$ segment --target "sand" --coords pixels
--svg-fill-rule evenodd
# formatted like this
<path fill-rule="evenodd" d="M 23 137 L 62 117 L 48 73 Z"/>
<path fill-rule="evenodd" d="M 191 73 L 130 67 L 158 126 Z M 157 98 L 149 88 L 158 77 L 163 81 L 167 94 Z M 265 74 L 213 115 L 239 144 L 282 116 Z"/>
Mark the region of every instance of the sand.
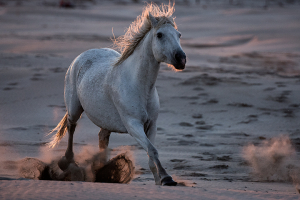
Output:
<path fill-rule="evenodd" d="M 146 154 L 130 135 L 113 133 L 110 140 L 111 158 L 125 151 L 131 152 L 135 161 L 135 176 L 129 184 L 29 180 L 22 178 L 18 172 L 17 162 L 27 157 L 37 158 L 47 163 L 64 154 L 66 147 L 67 137 L 55 149 L 49 149 L 45 144 L 51 140 L 44 135 L 55 127 L 65 113 L 63 90 L 65 72 L 74 58 L 86 49 L 112 47 L 112 27 L 115 36 L 120 36 L 142 10 L 144 4 L 124 1 L 82 1 L 73 9 L 58 8 L 58 1 L 39 1 L 0 1 L 0 183 L 0 199 L 140 199 L 275 199 L 298 199 L 300 135 L 299 118 L 300 112 L 300 16 L 299 11 L 300 5 L 297 0 L 293 4 L 270 2 L 269 7 L 264 7 L 264 2 L 248 1 L 233 1 L 233 6 L 227 1 L 202 1 L 198 4 L 192 1 L 188 4 L 180 1 L 176 2 L 175 13 L 177 26 L 182 35 L 181 45 L 187 56 L 187 65 L 185 71 L 177 72 L 162 64 L 156 84 L 160 98 L 161 107 L 158 120 L 158 132 L 155 143 L 162 163 L 169 173 L 188 186 L 168 187 L 156 186 L 148 166 Z M 88 149 L 97 150 L 99 129 L 84 114 L 78 123 L 74 138 L 75 156 Z M 268 176 L 262 176 L 263 170 L 272 171 Z M 261 161 L 269 161 L 263 165 L 255 165 Z"/>

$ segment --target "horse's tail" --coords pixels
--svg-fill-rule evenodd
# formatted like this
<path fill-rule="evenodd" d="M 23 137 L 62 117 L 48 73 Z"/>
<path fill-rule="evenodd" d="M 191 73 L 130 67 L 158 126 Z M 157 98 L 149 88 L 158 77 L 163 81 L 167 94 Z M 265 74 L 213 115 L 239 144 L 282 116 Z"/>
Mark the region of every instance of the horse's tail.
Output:
<path fill-rule="evenodd" d="M 50 148 L 54 148 L 60 141 L 65 135 L 67 131 L 67 119 L 68 114 L 66 113 L 63 118 L 53 130 L 51 130 L 51 132 L 47 135 L 53 134 L 51 133 L 58 132 L 52 137 L 52 141 L 48 143 L 48 145 Z"/>

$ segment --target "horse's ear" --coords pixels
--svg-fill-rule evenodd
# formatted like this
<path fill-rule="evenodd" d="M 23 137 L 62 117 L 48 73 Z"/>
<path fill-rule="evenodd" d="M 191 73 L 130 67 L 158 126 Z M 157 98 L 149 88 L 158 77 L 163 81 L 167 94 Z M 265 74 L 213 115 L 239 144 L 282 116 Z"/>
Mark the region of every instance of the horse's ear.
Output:
<path fill-rule="evenodd" d="M 154 18 L 150 12 L 149 11 L 148 18 L 151 23 L 152 27 L 156 27 L 157 23 L 158 23 L 156 19 L 155 20 L 155 16 Z"/>

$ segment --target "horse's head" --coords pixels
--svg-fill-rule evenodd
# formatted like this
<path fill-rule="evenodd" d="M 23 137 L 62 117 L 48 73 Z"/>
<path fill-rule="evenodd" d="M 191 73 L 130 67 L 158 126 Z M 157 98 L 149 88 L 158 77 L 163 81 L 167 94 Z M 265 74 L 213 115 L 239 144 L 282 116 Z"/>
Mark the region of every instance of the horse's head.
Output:
<path fill-rule="evenodd" d="M 174 26 L 167 22 L 159 23 L 149 12 L 149 20 L 151 21 L 152 27 L 152 31 L 151 31 L 153 39 L 152 42 L 152 48 L 153 54 L 155 58 L 158 62 L 165 62 L 165 63 L 173 65 L 177 70 L 182 70 L 185 68 L 186 60 L 186 56 L 181 47 L 180 42 L 181 33 L 180 32 L 176 30 Z"/>

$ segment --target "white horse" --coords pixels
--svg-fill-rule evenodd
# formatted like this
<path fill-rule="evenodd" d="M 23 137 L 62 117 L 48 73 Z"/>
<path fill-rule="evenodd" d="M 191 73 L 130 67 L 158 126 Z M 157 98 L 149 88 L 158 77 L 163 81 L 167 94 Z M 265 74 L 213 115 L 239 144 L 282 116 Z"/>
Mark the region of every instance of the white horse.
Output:
<path fill-rule="evenodd" d="M 59 166 L 64 172 L 71 163 L 74 168 L 73 140 L 73 136 L 77 122 L 84 110 L 88 117 L 93 123 L 101 128 L 99 134 L 99 146 L 101 150 L 107 148 L 111 132 L 128 133 L 142 146 L 147 153 L 149 158 L 149 166 L 154 176 L 155 183 L 161 185 L 175 185 L 177 184 L 162 166 L 158 156 L 158 152 L 154 146 L 154 141 L 157 129 L 156 125 L 159 109 L 159 99 L 155 84 L 160 66 L 161 61 L 174 66 L 178 71 L 185 68 L 186 60 L 186 56 L 181 47 L 180 40 L 181 35 L 178 31 L 173 17 L 174 5 L 163 5 L 160 7 L 154 4 L 150 4 L 145 7 L 143 12 L 130 26 L 125 35 L 118 38 L 114 43 L 120 47 L 122 53 L 120 54 L 114 50 L 106 48 L 100 49 L 92 49 L 82 53 L 71 64 L 66 74 L 65 81 L 65 91 L 64 96 L 67 112 L 62 120 L 52 132 L 57 131 L 57 132 L 49 146 L 54 147 L 68 131 L 69 136 L 68 145 L 65 155 L 59 162 Z"/>

